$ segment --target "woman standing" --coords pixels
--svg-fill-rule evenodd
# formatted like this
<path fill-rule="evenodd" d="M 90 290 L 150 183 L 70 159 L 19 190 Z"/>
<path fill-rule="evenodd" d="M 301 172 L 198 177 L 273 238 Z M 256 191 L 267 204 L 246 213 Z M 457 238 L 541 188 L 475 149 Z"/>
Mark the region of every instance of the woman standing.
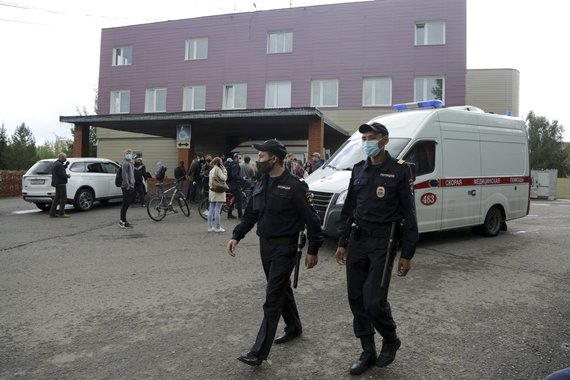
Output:
<path fill-rule="evenodd" d="M 227 171 L 219 157 L 214 157 L 211 163 L 212 167 L 209 173 L 209 201 L 208 224 L 208 232 L 226 232 L 221 226 L 220 219 L 220 214 L 222 206 L 226 201 L 226 192 L 213 192 L 212 187 L 215 177 L 225 183 L 227 179 Z M 212 223 L 215 216 L 215 222 L 216 228 L 212 228 Z"/>

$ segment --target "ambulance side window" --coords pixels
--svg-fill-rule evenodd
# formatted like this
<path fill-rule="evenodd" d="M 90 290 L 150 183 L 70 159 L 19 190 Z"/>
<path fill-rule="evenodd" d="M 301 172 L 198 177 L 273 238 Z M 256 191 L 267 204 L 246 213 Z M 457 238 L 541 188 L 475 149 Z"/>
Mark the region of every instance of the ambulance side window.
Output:
<path fill-rule="evenodd" d="M 405 161 L 410 162 L 415 164 L 415 172 L 416 176 L 428 174 L 434 171 L 435 165 L 435 141 L 421 141 L 416 144 L 406 155 L 404 158 Z"/>

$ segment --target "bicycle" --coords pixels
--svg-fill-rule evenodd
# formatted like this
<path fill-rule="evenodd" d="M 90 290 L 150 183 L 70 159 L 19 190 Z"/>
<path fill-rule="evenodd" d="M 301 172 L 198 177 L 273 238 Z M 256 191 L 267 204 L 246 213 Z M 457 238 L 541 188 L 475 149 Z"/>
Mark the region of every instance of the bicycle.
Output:
<path fill-rule="evenodd" d="M 198 206 L 198 212 L 201 217 L 206 220 L 208 219 L 209 206 L 209 202 L 208 191 L 206 187 L 203 198 L 199 201 Z M 235 200 L 233 194 L 230 192 L 226 192 L 226 202 L 222 203 L 221 213 L 227 213 L 230 208 L 234 203 Z M 249 198 L 248 193 L 251 191 L 240 188 L 240 194 L 242 198 L 242 211 L 244 211 L 247 205 Z"/>
<path fill-rule="evenodd" d="M 175 184 L 170 188 L 166 190 L 163 190 L 163 183 L 157 183 L 156 186 L 158 195 L 150 200 L 147 204 L 147 212 L 150 218 L 155 221 L 162 221 L 168 212 L 178 213 L 173 207 L 174 199 L 182 212 L 187 217 L 189 217 L 190 211 L 188 204 L 182 192 L 178 188 L 177 184 Z M 167 193 L 172 192 L 172 195 L 169 200 Z"/>

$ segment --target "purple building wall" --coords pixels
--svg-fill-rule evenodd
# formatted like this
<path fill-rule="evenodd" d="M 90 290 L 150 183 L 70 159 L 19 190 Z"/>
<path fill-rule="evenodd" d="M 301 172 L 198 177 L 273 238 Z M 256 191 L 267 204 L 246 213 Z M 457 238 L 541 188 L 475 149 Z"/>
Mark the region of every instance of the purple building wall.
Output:
<path fill-rule="evenodd" d="M 414 78 L 418 76 L 443 76 L 445 80 L 445 101 L 448 106 L 465 104 L 466 48 L 466 0 L 378 0 L 367 2 L 293 8 L 256 12 L 213 16 L 106 29 L 102 29 L 99 89 L 99 114 L 109 114 L 110 90 L 131 90 L 130 113 L 144 113 L 145 88 L 167 87 L 167 112 L 181 112 L 183 87 L 190 85 L 206 85 L 206 110 L 221 110 L 224 84 L 235 83 L 247 83 L 247 109 L 265 108 L 265 86 L 267 81 L 292 80 L 291 107 L 310 107 L 311 79 L 339 79 L 339 106 L 334 109 L 362 109 L 362 79 L 371 76 L 388 76 L 392 78 L 392 103 L 411 102 L 414 97 Z M 414 46 L 415 21 L 446 21 L 446 44 L 437 46 Z M 293 33 L 293 53 L 267 54 L 267 32 L 290 29 Z M 185 61 L 185 41 L 190 38 L 208 37 L 208 59 Z M 132 44 L 132 66 L 112 66 L 112 48 Z"/>

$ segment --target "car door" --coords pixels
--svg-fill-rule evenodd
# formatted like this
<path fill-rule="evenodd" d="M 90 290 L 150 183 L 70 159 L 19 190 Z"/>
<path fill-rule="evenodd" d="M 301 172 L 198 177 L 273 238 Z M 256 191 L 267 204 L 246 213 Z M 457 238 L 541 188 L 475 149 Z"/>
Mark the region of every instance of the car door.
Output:
<path fill-rule="evenodd" d="M 122 197 L 122 192 L 121 188 L 115 185 L 115 178 L 116 174 L 119 169 L 119 165 L 111 161 L 101 162 L 101 166 L 103 170 L 104 175 L 107 188 L 107 197 Z"/>

